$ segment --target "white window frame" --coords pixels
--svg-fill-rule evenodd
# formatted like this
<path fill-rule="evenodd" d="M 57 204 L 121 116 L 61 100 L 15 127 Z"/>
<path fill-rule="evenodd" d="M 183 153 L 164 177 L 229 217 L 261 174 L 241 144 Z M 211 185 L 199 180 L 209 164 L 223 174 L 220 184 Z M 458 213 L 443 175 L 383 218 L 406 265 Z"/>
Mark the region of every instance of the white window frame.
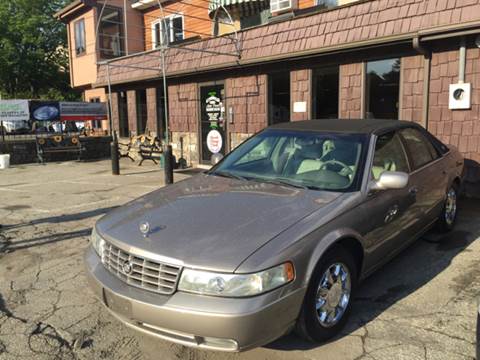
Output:
<path fill-rule="evenodd" d="M 277 12 L 287 10 L 292 8 L 292 2 L 293 0 L 270 0 L 270 8 L 271 12 Z M 288 1 L 288 6 L 286 6 L 280 7 L 280 3 L 284 3 L 286 2 Z"/>
<path fill-rule="evenodd" d="M 158 48 L 161 43 L 163 39 L 162 29 L 162 25 L 163 20 L 159 19 L 151 23 L 152 50 Z M 174 34 L 175 30 L 172 25 L 173 23 L 173 19 L 180 18 L 182 19 L 182 39 L 186 38 L 185 37 L 185 23 L 184 25 L 185 19 L 183 13 L 179 13 L 177 14 L 173 14 L 165 17 L 165 19 L 169 19 L 169 26 L 168 33 L 169 31 L 168 42 L 172 43 L 174 38 Z M 155 29 L 157 25 L 159 26 L 160 42 L 156 37 L 156 31 Z"/>

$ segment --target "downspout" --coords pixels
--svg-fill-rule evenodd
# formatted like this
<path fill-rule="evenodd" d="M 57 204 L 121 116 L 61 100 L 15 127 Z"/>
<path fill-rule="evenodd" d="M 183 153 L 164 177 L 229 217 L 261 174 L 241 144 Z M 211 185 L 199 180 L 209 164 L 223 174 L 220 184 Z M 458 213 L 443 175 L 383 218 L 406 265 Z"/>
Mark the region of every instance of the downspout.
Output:
<path fill-rule="evenodd" d="M 459 58 L 459 76 L 458 83 L 461 84 L 465 83 L 465 78 L 466 58 L 466 41 L 465 37 L 462 37 L 460 41 Z"/>
<path fill-rule="evenodd" d="M 420 54 L 424 56 L 424 77 L 423 92 L 422 115 L 421 124 L 424 128 L 428 130 L 429 112 L 429 97 L 430 89 L 431 67 L 431 51 L 423 46 L 421 43 L 420 38 L 417 36 L 413 38 L 412 47 Z"/>

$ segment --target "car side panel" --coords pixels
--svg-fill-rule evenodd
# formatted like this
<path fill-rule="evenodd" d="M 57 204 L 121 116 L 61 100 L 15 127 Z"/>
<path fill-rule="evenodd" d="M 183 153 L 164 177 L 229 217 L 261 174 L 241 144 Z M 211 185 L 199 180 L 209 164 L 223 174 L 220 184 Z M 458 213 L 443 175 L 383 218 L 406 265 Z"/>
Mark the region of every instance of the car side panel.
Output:
<path fill-rule="evenodd" d="M 404 189 L 381 191 L 369 194 L 366 201 L 360 205 L 357 210 L 361 213 L 368 214 L 368 221 L 360 226 L 357 230 L 361 235 L 366 255 L 367 267 L 373 266 L 377 263 L 381 263 L 383 259 L 397 252 L 410 237 L 414 236 L 417 227 L 416 204 L 415 196 L 410 195 L 408 187 Z"/>
<path fill-rule="evenodd" d="M 418 185 L 418 193 L 417 195 L 421 210 L 420 225 L 423 227 L 427 225 L 437 217 L 442 209 L 447 187 L 449 182 L 448 171 L 446 168 L 444 158 L 440 158 L 423 168 L 419 170 L 412 176 Z"/>

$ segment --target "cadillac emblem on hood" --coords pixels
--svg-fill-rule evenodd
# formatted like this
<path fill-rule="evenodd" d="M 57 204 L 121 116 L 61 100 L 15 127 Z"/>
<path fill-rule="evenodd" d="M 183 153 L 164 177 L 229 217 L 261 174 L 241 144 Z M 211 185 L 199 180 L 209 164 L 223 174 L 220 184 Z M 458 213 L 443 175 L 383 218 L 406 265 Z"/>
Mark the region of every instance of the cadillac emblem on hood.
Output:
<path fill-rule="evenodd" d="M 150 232 L 150 225 L 149 223 L 145 221 L 140 223 L 139 228 L 140 232 L 142 233 L 144 237 L 148 237 L 148 236 Z"/>

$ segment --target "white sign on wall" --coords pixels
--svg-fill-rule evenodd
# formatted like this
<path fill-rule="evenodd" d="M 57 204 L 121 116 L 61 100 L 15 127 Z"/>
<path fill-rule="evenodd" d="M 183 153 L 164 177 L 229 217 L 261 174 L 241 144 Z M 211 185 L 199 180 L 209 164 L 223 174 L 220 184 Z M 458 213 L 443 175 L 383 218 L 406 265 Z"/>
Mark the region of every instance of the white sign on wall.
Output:
<path fill-rule="evenodd" d="M 70 120 L 71 121 L 100 120 L 104 120 L 108 119 L 106 103 L 86 102 L 60 102 L 60 110 L 61 120 L 66 121 Z"/>
<path fill-rule="evenodd" d="M 211 153 L 215 154 L 220 152 L 222 148 L 223 142 L 222 136 L 219 131 L 215 130 L 212 130 L 208 133 L 206 142 L 208 148 Z"/>
<path fill-rule="evenodd" d="M 293 112 L 296 113 L 303 113 L 307 111 L 307 103 L 305 102 L 294 102 L 293 107 Z"/>
<path fill-rule="evenodd" d="M 30 117 L 28 100 L 0 100 L 0 121 L 28 121 Z"/>

